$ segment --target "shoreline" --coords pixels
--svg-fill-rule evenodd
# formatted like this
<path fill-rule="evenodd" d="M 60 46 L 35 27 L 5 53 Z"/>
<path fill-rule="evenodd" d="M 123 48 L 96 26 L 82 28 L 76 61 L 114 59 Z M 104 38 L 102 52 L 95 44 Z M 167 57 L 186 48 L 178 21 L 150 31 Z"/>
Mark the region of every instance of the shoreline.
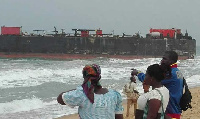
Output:
<path fill-rule="evenodd" d="M 199 119 L 200 113 L 200 94 L 199 96 L 200 92 L 200 86 L 196 86 L 198 87 L 193 87 L 189 88 L 191 92 L 192 96 L 192 108 L 182 112 L 181 119 Z M 66 115 L 56 118 L 53 119 L 79 119 L 79 117 L 78 113 L 76 113 L 74 114 Z M 124 114 L 123 112 L 124 118 L 125 119 L 130 119 L 128 118 L 134 119 L 134 115 L 132 111 L 132 114 L 130 111 L 130 116 L 128 117 L 124 116 L 126 115 L 126 102 L 127 101 L 123 100 Z M 133 106 L 132 106 L 130 110 L 133 110 Z"/>

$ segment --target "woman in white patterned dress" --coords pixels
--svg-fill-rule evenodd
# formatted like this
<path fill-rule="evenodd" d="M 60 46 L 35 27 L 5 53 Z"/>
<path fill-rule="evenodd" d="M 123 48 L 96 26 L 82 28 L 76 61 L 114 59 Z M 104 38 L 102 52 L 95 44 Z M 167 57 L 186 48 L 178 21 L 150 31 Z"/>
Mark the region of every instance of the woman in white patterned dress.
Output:
<path fill-rule="evenodd" d="M 82 85 L 77 87 L 76 89 L 66 92 L 61 93 L 57 98 L 58 103 L 62 105 L 66 105 L 66 104 L 72 107 L 77 106 L 79 106 L 78 110 L 79 116 L 82 119 L 123 119 L 123 115 L 122 98 L 119 92 L 116 91 L 111 89 L 103 88 L 100 84 L 99 80 L 101 79 L 101 71 L 100 66 L 96 65 L 97 64 L 93 64 L 91 65 L 86 65 L 83 69 L 83 76 L 84 80 Z"/>

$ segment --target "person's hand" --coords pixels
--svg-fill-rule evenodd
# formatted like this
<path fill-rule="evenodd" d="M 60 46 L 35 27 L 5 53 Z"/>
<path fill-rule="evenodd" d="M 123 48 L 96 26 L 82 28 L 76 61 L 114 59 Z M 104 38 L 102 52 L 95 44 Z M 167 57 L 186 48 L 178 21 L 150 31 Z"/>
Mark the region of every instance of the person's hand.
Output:
<path fill-rule="evenodd" d="M 140 94 L 139 93 L 137 90 L 134 90 L 134 93 Z"/>
<path fill-rule="evenodd" d="M 130 70 L 132 70 L 131 75 L 133 76 L 138 74 L 138 70 L 133 68 Z"/>

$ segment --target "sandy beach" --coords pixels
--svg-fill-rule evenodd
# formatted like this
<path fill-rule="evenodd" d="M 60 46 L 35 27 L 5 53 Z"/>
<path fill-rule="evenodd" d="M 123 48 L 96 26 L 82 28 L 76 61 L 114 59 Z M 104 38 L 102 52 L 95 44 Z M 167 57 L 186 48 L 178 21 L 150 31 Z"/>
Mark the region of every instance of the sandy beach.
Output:
<path fill-rule="evenodd" d="M 192 94 L 192 109 L 188 109 L 188 110 L 183 112 L 181 118 L 182 119 L 199 119 L 200 117 L 200 87 L 196 87 L 194 88 L 190 88 L 190 90 Z M 68 115 L 57 118 L 55 119 L 79 119 L 79 118 L 78 114 L 71 114 L 73 115 Z M 126 103 L 123 104 L 124 108 L 124 119 L 134 119 L 134 115 L 133 112 L 129 114 L 131 115 L 128 117 L 125 116 L 126 112 Z M 133 109 L 134 108 L 130 109 L 133 110 Z"/>

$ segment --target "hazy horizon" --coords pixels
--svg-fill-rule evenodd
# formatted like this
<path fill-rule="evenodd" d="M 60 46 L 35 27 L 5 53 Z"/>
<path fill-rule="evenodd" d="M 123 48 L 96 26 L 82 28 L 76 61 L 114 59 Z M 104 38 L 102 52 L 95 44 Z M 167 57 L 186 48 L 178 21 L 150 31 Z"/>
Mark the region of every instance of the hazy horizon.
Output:
<path fill-rule="evenodd" d="M 197 45 L 200 46 L 200 36 L 199 32 L 200 24 L 200 18 L 199 14 L 200 10 L 200 1 L 198 0 L 188 1 L 190 0 L 166 0 L 168 1 L 154 0 L 149 1 L 143 0 L 107 0 L 105 1 L 95 0 L 36 0 L 32 1 L 22 0 L 1 0 L 0 9 L 1 12 L 0 15 L 1 18 L 0 23 L 1 26 L 22 26 L 22 31 L 33 32 L 33 30 L 38 29 L 50 31 L 54 31 L 54 25 L 61 33 L 61 29 L 65 29 L 65 33 L 74 33 L 71 29 L 75 28 L 86 29 L 102 29 L 104 33 L 112 33 L 113 29 L 115 34 L 122 35 L 122 33 L 132 35 L 139 32 L 144 36 L 148 33 L 150 28 L 154 28 L 169 29 L 174 28 L 181 29 L 183 34 L 187 31 L 197 42 Z"/>

